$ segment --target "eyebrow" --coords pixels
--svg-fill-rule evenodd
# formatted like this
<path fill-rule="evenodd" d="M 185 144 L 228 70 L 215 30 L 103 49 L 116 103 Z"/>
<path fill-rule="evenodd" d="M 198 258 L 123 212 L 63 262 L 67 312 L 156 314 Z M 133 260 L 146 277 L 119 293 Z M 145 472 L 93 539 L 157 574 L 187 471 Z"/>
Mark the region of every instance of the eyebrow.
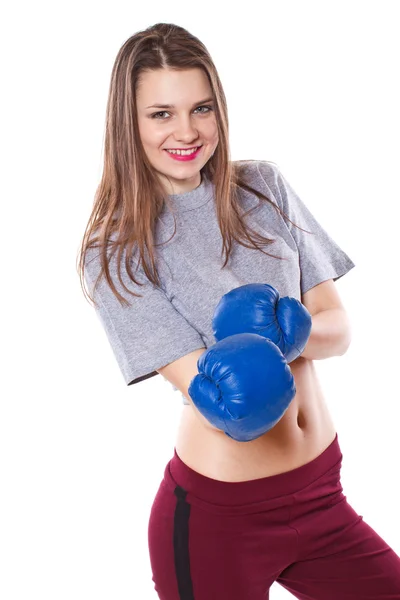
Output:
<path fill-rule="evenodd" d="M 169 104 L 153 104 L 155 105 L 147 106 L 146 109 L 151 108 L 161 108 L 166 109 L 171 108 L 175 108 L 175 105 Z M 205 99 L 200 101 L 192 105 L 194 106 L 192 107 L 209 102 L 213 102 L 213 98 L 207 98 Z"/>

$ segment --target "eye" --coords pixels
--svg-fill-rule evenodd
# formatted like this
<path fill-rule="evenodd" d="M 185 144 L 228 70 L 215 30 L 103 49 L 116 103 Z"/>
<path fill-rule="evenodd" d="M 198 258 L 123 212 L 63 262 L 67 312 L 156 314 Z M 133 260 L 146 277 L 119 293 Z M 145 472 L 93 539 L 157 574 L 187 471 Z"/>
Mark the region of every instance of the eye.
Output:
<path fill-rule="evenodd" d="M 203 108 L 207 109 L 207 113 L 203 113 L 201 114 L 206 114 L 211 111 L 213 110 L 211 106 L 207 106 L 203 105 L 205 106 L 201 106 L 197 108 Z"/>
<path fill-rule="evenodd" d="M 167 111 L 160 111 L 151 115 L 151 118 L 155 119 L 166 120 L 163 118 L 157 116 L 160 115 L 167 114 Z M 206 112 L 203 112 L 203 111 L 199 114 L 209 114 L 207 113 L 211 111 L 214 109 L 210 106 L 203 105 L 196 108 L 195 110 L 202 109 L 207 109 Z"/>
<path fill-rule="evenodd" d="M 152 114 L 151 117 L 151 118 L 156 119 L 154 118 L 159 118 L 158 115 L 161 115 L 167 112 L 165 111 L 160 111 L 160 112 Z"/>

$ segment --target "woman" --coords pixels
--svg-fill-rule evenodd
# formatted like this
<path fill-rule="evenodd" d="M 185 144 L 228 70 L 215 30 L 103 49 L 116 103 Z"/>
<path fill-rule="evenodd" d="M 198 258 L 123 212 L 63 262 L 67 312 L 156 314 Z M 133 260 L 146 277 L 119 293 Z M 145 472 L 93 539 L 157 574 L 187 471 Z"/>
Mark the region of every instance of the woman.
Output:
<path fill-rule="evenodd" d="M 149 550 L 155 588 L 161 600 L 253 600 L 269 598 L 269 588 L 275 580 L 300 599 L 400 598 L 400 558 L 347 502 L 340 483 L 341 450 L 312 361 L 345 354 L 350 342 L 350 324 L 334 283 L 355 265 L 324 230 L 273 163 L 249 160 L 232 162 L 229 158 L 228 121 L 225 97 L 217 71 L 204 45 L 183 28 L 159 23 L 129 38 L 119 51 L 113 68 L 107 111 L 104 170 L 81 249 L 80 270 L 92 292 L 98 313 L 126 382 L 129 386 L 159 373 L 182 393 L 184 405 L 175 449 L 153 503 L 149 523 Z M 300 320 L 307 327 L 287 352 L 288 343 Z M 273 317 L 267 326 L 264 319 L 266 313 Z"/>

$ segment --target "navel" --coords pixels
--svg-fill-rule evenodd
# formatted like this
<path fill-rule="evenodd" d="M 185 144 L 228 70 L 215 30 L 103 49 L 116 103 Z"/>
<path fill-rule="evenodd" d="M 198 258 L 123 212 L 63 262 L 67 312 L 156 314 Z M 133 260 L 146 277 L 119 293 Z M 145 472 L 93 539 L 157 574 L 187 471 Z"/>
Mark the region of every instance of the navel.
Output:
<path fill-rule="evenodd" d="M 304 429 L 306 425 L 306 421 L 303 413 L 301 409 L 298 411 L 297 418 L 297 424 L 300 429 Z"/>

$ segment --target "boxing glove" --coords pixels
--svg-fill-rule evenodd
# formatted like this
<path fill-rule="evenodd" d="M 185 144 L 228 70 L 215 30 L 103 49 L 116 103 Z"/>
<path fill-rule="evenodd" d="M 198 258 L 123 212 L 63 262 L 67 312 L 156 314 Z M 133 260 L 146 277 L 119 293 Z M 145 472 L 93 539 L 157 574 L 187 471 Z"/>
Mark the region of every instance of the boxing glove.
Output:
<path fill-rule="evenodd" d="M 188 392 L 198 410 L 217 428 L 224 431 L 227 436 L 237 441 L 250 441 L 256 439 L 276 425 L 287 409 L 296 392 L 294 379 L 286 360 L 277 346 L 269 340 L 257 334 L 251 333 L 242 333 L 226 337 L 207 349 L 199 358 L 197 362 L 198 373 L 190 382 Z"/>
<path fill-rule="evenodd" d="M 261 283 L 251 283 L 236 288 L 222 296 L 215 310 L 212 321 L 213 332 L 215 339 L 219 341 L 228 336 L 245 332 L 258 334 L 269 339 L 277 345 L 289 363 L 296 359 L 303 352 L 311 332 L 312 319 L 310 314 L 304 305 L 295 298 L 287 296 L 281 299 L 277 290 L 272 285 Z"/>

